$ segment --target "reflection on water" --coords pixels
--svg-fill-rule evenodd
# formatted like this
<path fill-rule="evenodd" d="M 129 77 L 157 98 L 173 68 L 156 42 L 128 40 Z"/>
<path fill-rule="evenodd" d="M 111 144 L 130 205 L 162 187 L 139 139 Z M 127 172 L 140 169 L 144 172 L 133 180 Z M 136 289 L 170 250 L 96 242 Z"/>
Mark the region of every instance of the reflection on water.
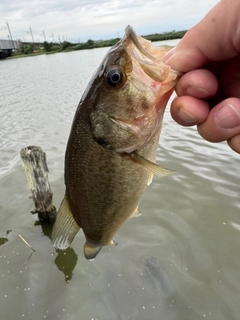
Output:
<path fill-rule="evenodd" d="M 73 273 L 73 271 L 77 263 L 78 259 L 78 257 L 73 249 L 71 247 L 64 250 L 57 250 L 58 255 L 57 256 L 55 260 L 55 263 L 59 270 L 63 272 L 65 276 L 65 281 L 68 282 L 72 279 Z"/>
<path fill-rule="evenodd" d="M 49 238 L 50 239 L 51 239 L 51 235 L 54 222 L 48 222 L 39 220 L 34 223 L 35 226 L 41 226 L 43 234 Z"/>
<path fill-rule="evenodd" d="M 73 248 L 68 248 L 65 250 L 56 250 L 57 254 L 57 256 L 54 262 L 59 270 L 64 273 L 65 277 L 65 281 L 68 283 L 72 278 L 73 274 L 73 271 L 77 263 L 78 257 Z M 37 226 L 41 226 L 43 234 L 49 238 L 51 241 L 51 236 L 53 225 L 53 223 L 49 222 L 40 221 L 36 221 L 34 225 Z"/>
<path fill-rule="evenodd" d="M 1 245 L 5 244 L 8 240 L 7 235 L 13 230 L 7 230 L 6 235 L 6 237 L 0 237 L 0 245 Z"/>
<path fill-rule="evenodd" d="M 31 214 L 32 202 L 28 198 L 30 194 L 18 151 L 29 145 L 39 145 L 46 151 L 54 205 L 58 207 L 64 195 L 63 171 L 65 149 L 73 116 L 80 98 L 92 74 L 108 49 L 102 49 L 0 61 L 1 72 L 8 77 L 0 77 L 0 259 L 0 301 L 1 319 L 45 319 L 58 320 L 93 319 L 106 320 L 133 319 L 144 320 L 148 319 L 195 320 L 205 319 L 222 320 L 238 320 L 240 312 L 239 299 L 240 294 L 239 255 L 240 230 L 239 195 L 240 176 L 239 155 L 231 151 L 225 143 L 211 144 L 201 139 L 194 128 L 183 128 L 174 123 L 167 109 L 156 162 L 166 167 L 177 170 L 175 174 L 162 179 L 155 177 L 152 184 L 147 188 L 140 205 L 141 217 L 128 220 L 116 236 L 119 246 L 107 248 L 92 262 L 85 260 L 82 250 L 85 241 L 81 230 L 76 236 L 71 248 L 64 251 L 55 251 L 50 240 L 52 225 L 38 222 L 36 216 Z M 20 233 L 36 251 L 32 253 L 20 238 Z"/>
<path fill-rule="evenodd" d="M 145 260 L 145 272 L 149 279 L 149 281 L 152 281 L 153 285 L 157 286 L 157 291 L 159 292 L 163 292 L 168 295 L 173 292 L 173 285 L 172 285 L 166 270 L 162 267 L 159 260 L 155 257 L 151 257 Z"/>
<path fill-rule="evenodd" d="M 0 245 L 6 244 L 5 243 L 9 240 L 7 238 L 1 237 L 0 240 Z"/>

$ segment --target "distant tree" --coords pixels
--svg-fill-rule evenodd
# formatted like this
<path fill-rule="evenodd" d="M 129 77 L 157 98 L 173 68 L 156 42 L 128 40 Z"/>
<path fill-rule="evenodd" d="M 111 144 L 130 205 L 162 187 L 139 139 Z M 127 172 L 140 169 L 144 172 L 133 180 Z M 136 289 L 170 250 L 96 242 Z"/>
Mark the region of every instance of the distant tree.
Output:
<path fill-rule="evenodd" d="M 19 50 L 22 54 L 29 54 L 34 53 L 32 52 L 36 49 L 35 48 L 34 44 L 31 44 L 27 45 L 29 44 L 24 44 L 23 46 L 22 44 Z"/>
<path fill-rule="evenodd" d="M 67 48 L 72 46 L 72 44 L 70 42 L 66 41 L 64 41 L 61 45 L 61 50 L 63 50 L 67 49 Z"/>
<path fill-rule="evenodd" d="M 53 42 L 49 43 L 46 41 L 44 41 L 43 45 L 44 49 L 46 52 L 50 52 L 52 49 L 52 47 L 53 43 L 51 43 Z"/>
<path fill-rule="evenodd" d="M 76 45 L 72 48 L 75 50 L 81 50 L 85 48 L 84 45 L 85 44 L 80 43 Z"/>
<path fill-rule="evenodd" d="M 90 39 L 86 42 L 86 47 L 89 48 L 93 47 L 94 43 L 94 41 Z"/>

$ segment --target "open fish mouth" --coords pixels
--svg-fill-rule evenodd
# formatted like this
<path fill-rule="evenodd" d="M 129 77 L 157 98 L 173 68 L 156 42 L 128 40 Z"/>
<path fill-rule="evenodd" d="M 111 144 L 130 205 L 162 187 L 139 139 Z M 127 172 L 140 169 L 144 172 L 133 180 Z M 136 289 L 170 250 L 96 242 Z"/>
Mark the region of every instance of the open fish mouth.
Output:
<path fill-rule="evenodd" d="M 132 61 L 138 64 L 142 68 L 137 68 L 141 70 L 150 78 L 144 77 L 144 82 L 150 84 L 152 88 L 157 88 L 155 89 L 159 91 L 161 84 L 168 82 L 171 78 L 171 82 L 176 80 L 180 74 L 170 68 L 170 66 L 165 65 L 161 60 L 156 57 L 162 57 L 169 49 L 169 47 L 157 47 L 153 46 L 151 42 L 141 37 L 137 36 L 133 28 L 130 25 L 125 28 L 125 35 L 122 41 L 125 42 L 126 49 L 131 57 Z M 160 90 L 162 95 L 169 90 L 169 85 L 166 91 Z M 154 56 L 150 53 L 153 52 Z M 140 73 L 139 76 L 143 76 Z"/>
<path fill-rule="evenodd" d="M 105 91 L 108 96 L 108 103 L 95 104 L 95 109 L 90 115 L 91 128 L 96 141 L 101 145 L 121 153 L 125 152 L 130 153 L 138 149 L 150 141 L 153 136 L 160 130 L 163 115 L 167 101 L 171 95 L 179 74 L 160 60 L 171 47 L 165 46 L 157 47 L 152 45 L 150 41 L 136 35 L 132 27 L 128 26 L 125 30 L 125 35 L 116 45 L 111 48 L 98 75 L 100 77 L 105 77 L 106 91 Z M 118 108 L 119 101 L 121 101 L 122 109 Z"/>

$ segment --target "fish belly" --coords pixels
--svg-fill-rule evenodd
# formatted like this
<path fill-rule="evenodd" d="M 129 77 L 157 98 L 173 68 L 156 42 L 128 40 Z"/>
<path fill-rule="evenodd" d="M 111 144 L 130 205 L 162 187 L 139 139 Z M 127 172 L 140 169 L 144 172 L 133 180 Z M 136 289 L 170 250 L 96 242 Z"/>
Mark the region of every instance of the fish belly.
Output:
<path fill-rule="evenodd" d="M 89 126 L 79 120 L 73 127 L 66 152 L 65 171 L 66 195 L 74 218 L 80 227 L 82 228 L 88 243 L 95 246 L 100 246 L 109 245 L 116 232 L 120 227 L 134 212 L 138 206 L 140 200 L 149 178 L 149 171 L 129 158 L 125 157 L 113 150 L 105 148 L 97 143 L 93 138 Z M 158 134 L 146 145 L 138 153 L 144 156 L 151 160 L 155 158 L 158 141 Z"/>

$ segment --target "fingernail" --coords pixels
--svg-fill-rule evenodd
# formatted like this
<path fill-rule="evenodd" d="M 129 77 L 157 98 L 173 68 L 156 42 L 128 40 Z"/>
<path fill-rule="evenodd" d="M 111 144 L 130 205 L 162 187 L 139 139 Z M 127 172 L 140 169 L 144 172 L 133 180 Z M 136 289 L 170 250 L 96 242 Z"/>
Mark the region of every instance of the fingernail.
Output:
<path fill-rule="evenodd" d="M 215 122 L 219 128 L 220 127 L 222 129 L 232 129 L 238 126 L 240 126 L 240 113 L 236 110 L 234 106 L 230 104 L 227 104 L 227 105 L 223 107 L 216 113 L 215 118 Z"/>
<path fill-rule="evenodd" d="M 203 88 L 191 85 L 190 85 L 185 89 L 185 93 L 188 95 L 193 96 L 200 99 L 205 98 L 207 98 L 209 95 L 209 93 L 204 89 Z"/>
<path fill-rule="evenodd" d="M 178 113 L 178 117 L 185 123 L 188 125 L 193 125 L 197 123 L 198 123 L 198 119 L 194 117 L 191 113 L 182 108 L 180 108 Z"/>
<path fill-rule="evenodd" d="M 176 49 L 176 47 L 174 47 L 171 49 L 163 56 L 162 61 L 165 62 L 173 55 Z"/>

